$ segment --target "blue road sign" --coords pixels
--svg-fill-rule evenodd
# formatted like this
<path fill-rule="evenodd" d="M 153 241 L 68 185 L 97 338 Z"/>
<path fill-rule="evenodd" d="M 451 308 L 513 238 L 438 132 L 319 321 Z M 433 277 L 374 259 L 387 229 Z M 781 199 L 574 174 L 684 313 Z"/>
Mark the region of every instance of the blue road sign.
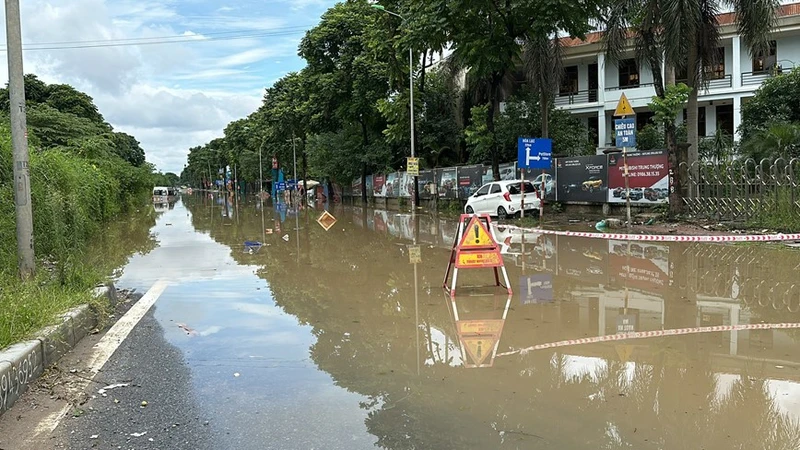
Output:
<path fill-rule="evenodd" d="M 552 140 L 544 138 L 532 138 L 518 137 L 518 167 L 524 169 L 550 169 L 552 160 Z"/>
<path fill-rule="evenodd" d="M 552 277 L 552 274 L 535 274 L 537 275 L 520 276 L 520 284 L 521 300 L 522 304 L 548 303 L 554 301 Z"/>
<path fill-rule="evenodd" d="M 615 119 L 616 145 L 618 147 L 636 147 L 636 127 L 635 118 L 626 118 L 624 119 Z"/>
<path fill-rule="evenodd" d="M 286 183 L 282 182 L 278 182 L 280 183 L 277 183 L 276 188 L 278 191 L 282 191 L 286 190 Z"/>

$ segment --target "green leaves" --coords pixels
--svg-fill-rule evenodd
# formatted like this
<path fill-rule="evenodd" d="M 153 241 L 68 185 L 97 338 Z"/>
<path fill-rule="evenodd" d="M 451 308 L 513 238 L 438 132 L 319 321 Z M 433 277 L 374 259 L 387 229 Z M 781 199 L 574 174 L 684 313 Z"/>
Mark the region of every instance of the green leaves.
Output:
<path fill-rule="evenodd" d="M 664 98 L 654 96 L 648 106 L 655 115 L 653 121 L 658 124 L 665 126 L 674 122 L 678 114 L 682 112 L 692 90 L 692 89 L 682 82 L 666 88 Z"/>

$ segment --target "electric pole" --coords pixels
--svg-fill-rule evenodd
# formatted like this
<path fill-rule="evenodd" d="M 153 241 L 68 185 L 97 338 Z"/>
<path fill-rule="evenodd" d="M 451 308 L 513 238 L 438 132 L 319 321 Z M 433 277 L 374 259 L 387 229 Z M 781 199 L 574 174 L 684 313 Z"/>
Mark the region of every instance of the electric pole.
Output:
<path fill-rule="evenodd" d="M 24 79 L 19 0 L 5 0 L 10 104 L 11 134 L 12 138 L 14 189 L 15 197 L 17 249 L 20 274 L 23 279 L 32 277 L 34 270 L 33 223 L 31 199 L 25 103 Z"/>

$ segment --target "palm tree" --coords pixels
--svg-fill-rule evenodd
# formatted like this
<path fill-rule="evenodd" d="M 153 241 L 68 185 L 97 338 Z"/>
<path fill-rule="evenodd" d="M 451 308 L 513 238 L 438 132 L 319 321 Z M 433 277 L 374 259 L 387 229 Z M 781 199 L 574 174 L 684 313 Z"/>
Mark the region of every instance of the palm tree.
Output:
<path fill-rule="evenodd" d="M 541 137 L 549 138 L 549 112 L 552 99 L 561 82 L 563 71 L 563 50 L 561 42 L 556 33 L 538 32 L 527 38 L 523 47 L 522 58 L 527 78 L 533 90 L 538 93 L 541 118 Z"/>

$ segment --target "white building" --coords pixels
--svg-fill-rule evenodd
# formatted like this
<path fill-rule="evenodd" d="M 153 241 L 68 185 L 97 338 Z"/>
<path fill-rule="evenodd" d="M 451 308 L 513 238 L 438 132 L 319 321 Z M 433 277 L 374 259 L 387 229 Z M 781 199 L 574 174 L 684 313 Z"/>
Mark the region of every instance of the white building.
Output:
<path fill-rule="evenodd" d="M 717 129 L 723 129 L 738 140 L 738 129 L 741 122 L 741 105 L 751 97 L 765 79 L 777 71 L 790 69 L 800 62 L 800 2 L 780 6 L 778 25 L 774 31 L 769 52 L 752 58 L 738 35 L 734 15 L 729 13 L 719 15 L 721 35 L 719 64 L 711 68 L 712 78 L 699 94 L 699 136 L 713 136 Z M 561 87 L 555 98 L 555 107 L 569 111 L 584 120 L 588 128 L 597 134 L 597 147 L 612 147 L 613 113 L 622 93 L 628 98 L 636 113 L 638 130 L 647 124 L 652 115 L 647 106 L 655 94 L 651 70 L 636 63 L 632 48 L 627 58 L 616 64 L 605 60 L 601 32 L 589 33 L 584 40 L 565 38 L 565 72 Z"/>

